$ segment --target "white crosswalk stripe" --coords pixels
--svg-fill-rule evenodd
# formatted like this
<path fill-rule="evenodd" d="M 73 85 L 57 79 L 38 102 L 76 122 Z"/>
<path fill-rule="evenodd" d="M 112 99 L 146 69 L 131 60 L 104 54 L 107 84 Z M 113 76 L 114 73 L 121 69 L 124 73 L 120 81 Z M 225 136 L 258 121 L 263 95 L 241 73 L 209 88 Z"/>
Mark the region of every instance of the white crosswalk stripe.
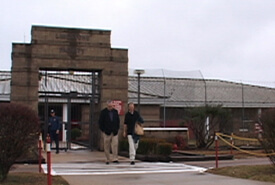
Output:
<path fill-rule="evenodd" d="M 103 163 L 60 163 L 52 164 L 52 175 L 103 175 L 126 174 L 137 174 L 158 173 L 168 173 L 191 172 L 197 172 L 201 173 L 207 169 L 205 168 L 197 167 L 183 164 L 175 163 L 161 163 L 159 162 L 155 163 L 139 162 L 134 165 L 131 165 L 127 163 L 114 164 L 106 165 Z M 47 173 L 47 166 L 45 163 L 42 167 L 45 173 Z"/>

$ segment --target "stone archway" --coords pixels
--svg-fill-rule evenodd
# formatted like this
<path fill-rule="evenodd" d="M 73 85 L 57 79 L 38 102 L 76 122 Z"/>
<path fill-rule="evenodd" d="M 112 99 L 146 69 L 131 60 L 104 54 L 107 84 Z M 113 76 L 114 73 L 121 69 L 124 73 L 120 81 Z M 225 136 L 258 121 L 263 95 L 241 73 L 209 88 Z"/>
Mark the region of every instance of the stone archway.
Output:
<path fill-rule="evenodd" d="M 11 92 L 11 102 L 22 103 L 32 107 L 34 110 L 38 110 L 38 104 L 39 70 L 60 70 L 91 71 L 100 71 L 100 99 L 97 112 L 105 106 L 105 102 L 109 99 L 115 99 L 127 104 L 128 98 L 128 50 L 120 48 L 111 48 L 110 38 L 111 34 L 110 30 L 85 29 L 77 28 L 51 27 L 49 26 L 32 26 L 31 37 L 31 43 L 27 44 L 23 43 L 12 43 L 12 69 Z"/>

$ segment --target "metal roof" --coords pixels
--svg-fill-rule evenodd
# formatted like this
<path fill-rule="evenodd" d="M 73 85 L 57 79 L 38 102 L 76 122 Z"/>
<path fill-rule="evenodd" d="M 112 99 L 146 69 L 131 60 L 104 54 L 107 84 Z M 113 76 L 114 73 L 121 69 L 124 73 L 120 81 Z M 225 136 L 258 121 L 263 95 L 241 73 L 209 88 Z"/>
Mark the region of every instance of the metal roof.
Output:
<path fill-rule="evenodd" d="M 250 107 L 261 108 L 275 107 L 275 88 L 271 88 L 246 84 L 217 80 L 194 79 L 180 78 L 164 78 L 140 77 L 140 90 L 141 104 L 159 104 L 163 106 L 185 107 L 202 106 L 206 104 L 218 105 L 222 105 L 225 107 Z M 129 85 L 129 91 L 128 96 L 130 101 L 137 102 L 137 91 L 138 84 L 137 77 L 132 77 L 130 76 L 128 81 Z"/>
<path fill-rule="evenodd" d="M 250 108 L 264 108 L 275 107 L 275 88 L 266 87 L 220 80 L 199 79 L 195 78 L 145 77 L 140 77 L 140 90 L 141 104 L 151 104 L 170 107 L 186 107 L 201 106 L 207 104 L 215 105 L 220 104 L 226 107 L 230 107 L 239 108 L 243 107 Z M 44 94 L 45 92 L 55 97 L 55 102 L 66 102 L 64 99 L 56 97 L 55 93 L 68 93 L 74 91 L 80 94 L 80 96 L 88 96 L 92 93 L 91 84 L 91 75 L 77 74 L 72 75 L 68 74 L 48 74 L 46 79 L 43 75 L 39 83 L 39 93 Z M 0 71 L 0 101 L 9 101 L 10 97 L 10 90 L 11 72 L 4 71 Z M 128 76 L 128 95 L 129 101 L 137 102 L 138 92 L 138 78 L 135 76 Z M 99 94 L 98 89 L 96 89 L 96 93 Z M 96 82 L 97 86 L 99 83 L 97 80 Z M 41 98 L 38 101 L 43 102 Z M 84 103 L 87 101 L 81 101 Z"/>
<path fill-rule="evenodd" d="M 88 103 L 92 96 L 92 80 L 93 76 L 92 72 L 73 72 L 71 73 L 67 71 L 58 71 L 52 72 L 40 71 L 39 92 L 39 102 L 45 102 L 45 96 L 50 97 L 49 102 L 56 102 L 63 103 L 68 101 L 68 97 L 70 96 L 73 103 Z M 98 73 L 95 71 L 95 100 L 97 103 L 99 95 L 99 91 L 98 87 L 99 82 L 97 77 Z"/>
<path fill-rule="evenodd" d="M 42 76 L 41 80 L 39 82 L 39 92 L 64 93 L 74 92 L 78 92 L 80 94 L 91 94 L 92 90 L 91 85 L 92 78 L 91 75 L 75 74 L 47 74 L 47 76 Z"/>

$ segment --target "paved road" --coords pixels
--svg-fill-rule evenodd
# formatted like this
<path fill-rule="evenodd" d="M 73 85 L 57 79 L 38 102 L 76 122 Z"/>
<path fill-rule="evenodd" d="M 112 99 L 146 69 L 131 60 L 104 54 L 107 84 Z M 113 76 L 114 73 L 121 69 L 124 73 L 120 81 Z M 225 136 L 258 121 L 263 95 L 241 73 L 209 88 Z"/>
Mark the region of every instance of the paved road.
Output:
<path fill-rule="evenodd" d="M 249 158 L 245 159 L 241 159 L 227 160 L 222 160 L 218 161 L 218 165 L 219 169 L 221 167 L 233 166 L 248 165 L 258 165 L 271 164 L 270 160 L 267 158 Z M 216 166 L 216 161 L 193 161 L 191 162 L 184 162 L 184 164 L 192 165 L 200 167 L 208 168 L 215 168 Z"/>
<path fill-rule="evenodd" d="M 230 185 L 234 184 L 251 185 L 270 185 L 275 183 L 270 183 L 240 179 L 215 175 L 203 172 L 207 169 L 215 167 L 215 161 L 175 163 L 159 163 L 137 162 L 135 166 L 130 165 L 128 160 L 122 159 L 120 164 L 113 164 L 107 165 L 102 161 L 96 161 L 84 162 L 78 161 L 63 163 L 53 163 L 53 174 L 60 175 L 70 183 L 70 185 L 111 185 L 115 184 L 124 185 L 138 185 L 142 184 L 147 185 L 199 185 Z M 271 164 L 266 158 L 253 158 L 251 159 L 243 159 L 237 160 L 219 161 L 220 166 L 246 165 L 249 164 Z M 45 172 L 47 171 L 46 166 L 43 166 Z"/>
<path fill-rule="evenodd" d="M 53 171 L 56 175 L 60 175 L 69 182 L 70 185 L 112 185 L 116 184 L 121 185 L 169 185 L 229 185 L 236 185 L 240 184 L 245 185 L 274 185 L 274 183 L 261 182 L 234 178 L 215 175 L 202 172 L 207 168 L 215 167 L 215 161 L 196 162 L 164 163 L 153 163 L 137 162 L 135 166 L 131 166 L 128 159 L 123 157 L 119 157 L 120 164 L 113 164 L 107 165 L 104 163 L 105 159 L 104 153 L 95 151 L 92 152 L 87 150 L 73 151 L 70 150 L 66 152 L 61 152 L 58 155 L 54 153 L 52 155 L 52 163 Z M 238 160 L 219 161 L 219 166 L 243 165 L 252 164 L 266 164 L 271 163 L 265 158 L 252 158 L 254 159 Z M 13 171 L 38 171 L 38 165 L 16 165 Z M 46 170 L 46 166 L 44 165 L 44 170 Z"/>
<path fill-rule="evenodd" d="M 240 179 L 222 176 L 214 175 L 208 173 L 188 172 L 181 172 L 179 173 L 153 173 L 143 174 L 145 173 L 137 174 L 127 174 L 121 175 L 123 174 L 109 175 L 81 175 L 83 176 L 75 175 L 69 175 L 61 176 L 65 179 L 72 185 L 115 185 L 113 184 L 122 185 L 142 185 L 140 184 L 147 185 L 240 185 L 238 184 L 245 185 L 274 185 L 274 183 L 270 183 Z"/>

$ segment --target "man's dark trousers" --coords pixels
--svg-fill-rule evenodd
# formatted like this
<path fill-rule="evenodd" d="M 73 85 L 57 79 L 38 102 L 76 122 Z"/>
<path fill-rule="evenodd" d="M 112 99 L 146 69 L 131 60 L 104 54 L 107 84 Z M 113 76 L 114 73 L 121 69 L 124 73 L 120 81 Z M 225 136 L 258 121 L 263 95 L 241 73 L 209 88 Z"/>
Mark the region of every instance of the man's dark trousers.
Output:
<path fill-rule="evenodd" d="M 54 130 L 50 132 L 51 142 L 51 144 L 54 140 L 56 147 L 56 153 L 59 153 L 59 134 L 56 134 L 56 131 Z"/>

